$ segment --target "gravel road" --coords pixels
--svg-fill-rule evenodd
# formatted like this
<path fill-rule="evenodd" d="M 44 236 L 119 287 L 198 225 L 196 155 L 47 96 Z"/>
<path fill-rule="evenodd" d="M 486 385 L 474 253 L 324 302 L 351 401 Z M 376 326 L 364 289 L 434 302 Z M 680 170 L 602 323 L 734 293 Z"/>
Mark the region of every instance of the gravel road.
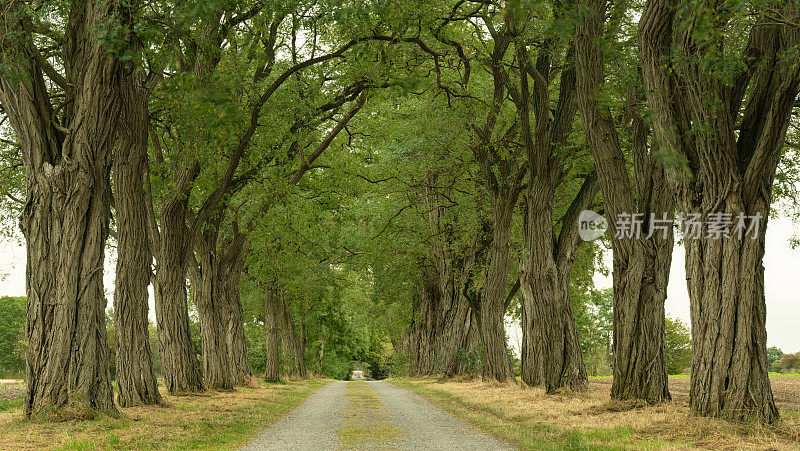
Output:
<path fill-rule="evenodd" d="M 255 437 L 243 450 L 287 450 L 338 449 L 338 436 L 336 431 L 341 427 L 343 413 L 347 403 L 345 396 L 347 382 L 337 380 L 317 390 L 302 404 Z"/>
<path fill-rule="evenodd" d="M 243 450 L 321 450 L 354 449 L 445 450 L 512 450 L 510 446 L 481 432 L 415 394 L 382 381 L 371 381 L 366 384 L 378 397 L 382 406 L 376 407 L 375 416 L 380 417 L 382 422 L 389 422 L 393 428 L 401 431 L 399 439 L 390 443 L 379 445 L 370 442 L 341 445 L 340 437 L 348 407 L 347 390 L 349 382 L 333 382 L 318 390 L 304 403 L 255 437 Z"/>

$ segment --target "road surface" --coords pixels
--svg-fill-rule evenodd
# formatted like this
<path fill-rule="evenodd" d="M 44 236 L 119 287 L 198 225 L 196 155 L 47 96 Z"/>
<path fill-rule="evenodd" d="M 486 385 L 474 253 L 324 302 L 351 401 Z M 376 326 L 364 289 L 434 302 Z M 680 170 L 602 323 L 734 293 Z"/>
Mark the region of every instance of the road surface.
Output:
<path fill-rule="evenodd" d="M 512 450 L 510 446 L 481 432 L 415 394 L 382 381 L 335 381 L 318 390 L 304 403 L 255 437 L 243 450 L 323 450 L 359 449 L 430 450 Z"/>

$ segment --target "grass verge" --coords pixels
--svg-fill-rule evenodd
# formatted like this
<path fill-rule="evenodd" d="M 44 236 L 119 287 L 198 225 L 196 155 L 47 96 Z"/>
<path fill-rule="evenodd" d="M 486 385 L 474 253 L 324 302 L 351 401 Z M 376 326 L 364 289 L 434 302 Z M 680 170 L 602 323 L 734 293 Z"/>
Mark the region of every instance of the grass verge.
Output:
<path fill-rule="evenodd" d="M 698 417 L 690 414 L 688 407 L 682 403 L 670 403 L 659 406 L 647 406 L 637 403 L 612 402 L 606 389 L 593 387 L 586 393 L 570 393 L 547 395 L 540 389 L 476 381 L 467 381 L 399 378 L 388 381 L 418 394 L 482 430 L 525 450 L 556 449 L 728 449 L 798 449 L 800 445 L 800 418 L 786 411 L 779 425 L 735 424 L 718 419 Z"/>
<path fill-rule="evenodd" d="M 0 412 L 0 449 L 60 449 L 69 450 L 116 449 L 234 449 L 248 442 L 251 438 L 302 402 L 314 391 L 330 381 L 320 379 L 313 379 L 284 384 L 259 384 L 252 388 L 241 388 L 233 392 L 211 392 L 188 396 L 170 396 L 163 393 L 169 407 L 142 406 L 120 409 L 120 418 L 105 417 L 90 421 L 69 421 L 58 423 L 32 421 L 24 419 L 20 406 Z"/>

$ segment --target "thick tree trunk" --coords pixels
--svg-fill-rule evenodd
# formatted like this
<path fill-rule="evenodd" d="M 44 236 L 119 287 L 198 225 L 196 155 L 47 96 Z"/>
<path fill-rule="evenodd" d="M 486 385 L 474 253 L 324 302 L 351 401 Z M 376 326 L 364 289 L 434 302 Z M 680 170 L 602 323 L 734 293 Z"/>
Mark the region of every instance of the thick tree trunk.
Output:
<path fill-rule="evenodd" d="M 664 181 L 664 172 L 648 147 L 646 128 L 641 120 L 635 120 L 632 147 L 637 194 L 635 198 L 615 124 L 609 108 L 598 101 L 598 93 L 604 83 L 604 60 L 601 45 L 602 28 L 606 15 L 606 0 L 583 0 L 579 5 L 585 14 L 577 27 L 576 64 L 578 95 L 582 121 L 596 165 L 612 237 L 613 261 L 614 329 L 614 377 L 611 394 L 614 399 L 641 399 L 653 404 L 670 399 L 665 359 L 664 306 L 673 242 L 671 221 L 666 227 L 666 232 L 654 229 L 650 217 L 672 219 L 674 207 L 670 186 Z M 641 214 L 641 228 L 631 227 L 627 230 L 617 227 L 628 217 L 628 224 L 636 220 L 631 214 Z"/>
<path fill-rule="evenodd" d="M 670 400 L 665 355 L 665 309 L 666 291 L 671 259 L 672 243 L 670 239 L 659 243 L 638 243 L 633 248 L 633 254 L 624 259 L 615 256 L 613 266 L 614 316 L 613 344 L 614 354 L 612 399 L 642 399 L 652 404 Z"/>
<path fill-rule="evenodd" d="M 736 235 L 726 238 L 710 238 L 704 232 L 700 239 L 686 239 L 686 271 L 691 303 L 692 335 L 692 376 L 690 390 L 690 406 L 695 413 L 708 416 L 722 415 L 736 419 L 755 417 L 767 422 L 775 422 L 779 417 L 768 376 L 769 366 L 766 353 L 767 342 L 763 258 L 769 203 L 763 198 L 743 212 L 743 203 L 739 193 L 731 193 L 720 205 L 720 210 L 731 213 L 735 219 L 739 214 L 761 215 L 757 231 L 740 239 Z"/>
<path fill-rule="evenodd" d="M 412 348 L 414 352 L 414 359 L 413 372 L 418 375 L 428 375 L 433 373 L 435 354 L 434 356 L 436 325 L 436 305 L 439 301 L 439 296 L 438 288 L 431 276 L 430 271 L 426 271 L 423 280 L 419 284 L 412 308 L 413 315 L 412 322 Z"/>
<path fill-rule="evenodd" d="M 48 414 L 83 417 L 91 414 L 91 410 L 114 411 L 113 390 L 109 379 L 105 327 L 105 301 L 102 278 L 105 242 L 108 232 L 109 213 L 108 209 L 107 174 L 103 175 L 103 170 L 90 165 L 107 166 L 110 148 L 103 159 L 85 159 L 80 162 L 64 161 L 34 174 L 29 173 L 28 198 L 21 222 L 27 249 L 26 289 L 28 306 L 26 336 L 28 340 L 26 378 L 27 386 L 24 407 L 26 416 Z M 99 149 L 92 149 L 96 156 Z"/>
<path fill-rule="evenodd" d="M 304 356 L 305 351 L 297 332 L 287 304 L 287 297 L 282 294 L 279 301 L 278 306 L 279 310 L 280 330 L 283 354 L 291 357 L 291 362 L 287 362 L 291 365 L 291 373 L 294 377 L 303 378 L 307 377 L 307 371 Z"/>
<path fill-rule="evenodd" d="M 162 220 L 163 226 L 159 260 L 157 265 L 155 291 L 159 341 L 165 385 L 171 394 L 199 392 L 204 390 L 202 371 L 191 337 L 188 310 L 186 280 L 188 265 L 186 253 L 187 241 L 185 236 L 187 232 L 185 223 L 187 198 L 183 197 L 175 197 L 169 201 L 162 211 Z"/>
<path fill-rule="evenodd" d="M 464 351 L 471 312 L 469 302 L 460 289 L 475 260 L 474 252 L 467 251 L 464 256 L 454 256 L 452 232 L 443 220 L 445 209 L 442 205 L 444 198 L 439 192 L 439 174 L 428 172 L 424 198 L 431 239 L 429 257 L 432 262 L 431 274 L 425 275 L 432 280 L 427 281 L 432 290 L 428 300 L 434 303 L 429 308 L 427 319 L 433 321 L 432 329 L 427 337 L 433 341 L 427 344 L 427 351 L 431 353 L 431 361 L 426 374 L 434 374 L 452 376 L 460 372 L 460 354 Z"/>
<path fill-rule="evenodd" d="M 503 206 L 497 206 L 498 211 L 494 214 L 492 243 L 489 252 L 489 258 L 488 267 L 485 273 L 485 284 L 480 305 L 480 320 L 483 348 L 483 373 L 484 377 L 503 382 L 515 381 L 514 375 L 510 363 L 507 348 L 504 322 L 508 285 L 510 229 L 513 205 L 507 207 Z"/>
<path fill-rule="evenodd" d="M 694 9 L 662 0 L 648 0 L 639 25 L 639 52 L 647 95 L 653 114 L 655 135 L 664 148 L 686 163 L 669 174 L 678 190 L 681 207 L 687 216 L 684 223 L 687 249 L 686 268 L 692 319 L 692 376 L 689 401 L 693 412 L 703 415 L 774 422 L 779 419 L 769 381 L 766 354 L 766 309 L 762 261 L 766 228 L 775 173 L 783 151 L 785 138 L 800 86 L 800 70 L 794 50 L 800 42 L 800 32 L 793 24 L 800 20 L 800 11 L 794 3 L 775 1 L 749 13 L 763 22 L 750 25 L 746 47 L 739 55 L 731 55 L 732 50 L 700 46 L 684 24 L 694 23 Z M 736 58 L 743 62 L 738 73 L 724 81 L 703 66 L 710 50 L 715 58 Z M 782 24 L 760 15 L 767 10 L 786 19 Z M 726 22 L 714 22 L 714 26 L 726 27 Z"/>
<path fill-rule="evenodd" d="M 279 310 L 278 304 L 279 299 L 277 290 L 270 288 L 265 294 L 265 314 L 264 321 L 266 345 L 265 350 L 265 380 L 269 382 L 280 382 L 280 347 L 279 324 L 280 320 L 278 316 Z"/>
<path fill-rule="evenodd" d="M 195 251 L 199 263 L 191 262 L 190 272 L 194 297 L 199 319 L 202 343 L 204 375 L 206 387 L 219 390 L 231 390 L 233 386 L 233 379 L 229 364 L 229 353 L 227 345 L 227 323 L 224 316 L 224 311 L 227 307 L 220 295 L 219 285 L 218 262 L 216 252 L 218 235 L 216 231 L 207 231 L 196 238 Z M 218 223 L 211 226 L 217 228 Z"/>
<path fill-rule="evenodd" d="M 320 348 L 318 353 L 317 370 L 317 374 L 321 375 L 324 374 L 323 371 L 323 363 L 325 352 L 325 348 L 327 341 L 327 337 L 322 340 L 320 344 Z"/>
<path fill-rule="evenodd" d="M 148 139 L 148 94 L 138 76 L 128 76 L 121 90 L 123 109 L 118 148 L 113 163 L 115 207 L 117 214 L 117 261 L 114 299 L 116 358 L 117 402 L 121 408 L 135 405 L 162 404 L 153 367 L 148 328 L 148 286 L 150 282 L 153 257 L 148 236 L 146 192 L 144 186 Z"/>
<path fill-rule="evenodd" d="M 97 37 L 97 29 L 114 15 L 113 4 L 85 1 L 71 5 L 64 35 L 62 85 L 69 85 L 60 117 L 53 109 L 37 51 L 20 26 L 29 19 L 22 3 L 4 3 L 0 25 L 6 30 L 20 30 L 20 36 L 0 37 L 7 67 L 0 74 L 0 101 L 21 144 L 26 176 L 26 200 L 20 223 L 26 242 L 27 338 L 25 416 L 39 415 L 63 418 L 92 416 L 93 410 L 115 411 L 112 386 L 109 378 L 105 323 L 105 301 L 103 285 L 104 250 L 109 229 L 110 169 L 120 102 L 117 90 L 120 65 L 102 46 Z"/>
<path fill-rule="evenodd" d="M 247 346 L 244 325 L 244 316 L 240 294 L 240 278 L 243 271 L 249 244 L 247 238 L 240 234 L 235 234 L 228 246 L 224 247 L 224 251 L 220 259 L 219 275 L 220 279 L 218 283 L 226 327 L 226 334 L 229 365 L 234 385 L 243 385 L 248 386 L 252 384 L 252 371 L 247 350 Z"/>
<path fill-rule="evenodd" d="M 529 183 L 525 237 L 526 241 L 526 252 L 520 272 L 520 286 L 522 293 L 522 320 L 523 340 L 521 354 L 522 360 L 521 377 L 526 384 L 543 386 L 549 394 L 565 387 L 577 391 L 588 389 L 588 379 L 570 299 L 570 284 L 575 251 L 579 245 L 578 222 L 581 212 L 590 208 L 599 188 L 597 176 L 594 172 L 587 176 L 564 215 L 558 238 L 554 237 L 553 207 L 556 185 L 551 176 L 539 172 Z"/>
<path fill-rule="evenodd" d="M 580 392 L 588 388 L 588 381 L 569 294 L 570 276 L 573 262 L 571 258 L 557 266 L 554 246 L 551 203 L 552 193 L 538 193 L 539 198 L 529 198 L 527 228 L 527 261 L 520 275 L 520 285 L 523 301 L 522 329 L 523 333 L 521 378 L 527 384 L 533 386 L 543 386 L 549 394 L 565 387 Z"/>
<path fill-rule="evenodd" d="M 438 317 L 439 325 L 436 340 L 436 359 L 431 374 L 439 374 L 450 377 L 461 373 L 460 368 L 460 354 L 467 350 L 467 338 L 470 328 L 471 309 L 466 299 L 457 292 L 449 292 L 448 296 L 442 296 Z"/>

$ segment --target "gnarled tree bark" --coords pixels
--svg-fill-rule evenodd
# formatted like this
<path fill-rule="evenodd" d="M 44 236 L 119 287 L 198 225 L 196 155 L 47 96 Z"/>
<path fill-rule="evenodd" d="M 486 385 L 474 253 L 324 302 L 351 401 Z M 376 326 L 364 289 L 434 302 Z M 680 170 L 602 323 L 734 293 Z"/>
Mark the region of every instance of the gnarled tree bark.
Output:
<path fill-rule="evenodd" d="M 588 389 L 588 380 L 574 316 L 572 312 L 569 290 L 575 250 L 579 242 L 577 234 L 577 224 L 580 211 L 589 208 L 598 188 L 597 178 L 594 173 L 588 176 L 565 216 L 559 236 L 555 240 L 552 207 L 553 192 L 548 194 L 544 186 L 537 197 L 529 197 L 526 242 L 526 260 L 520 272 L 520 283 L 523 300 L 522 317 L 523 339 L 521 354 L 522 359 L 521 378 L 527 385 L 543 386 L 549 394 L 565 387 L 577 391 Z"/>
<path fill-rule="evenodd" d="M 672 220 L 674 213 L 674 204 L 662 165 L 647 144 L 648 129 L 635 110 L 636 102 L 628 100 L 629 115 L 633 116 L 631 151 L 634 167 L 635 191 L 628 174 L 619 136 L 609 108 L 598 100 L 604 81 L 604 60 L 601 42 L 606 14 L 606 0 L 583 0 L 578 3 L 584 14 L 577 26 L 576 57 L 577 89 L 582 121 L 595 162 L 612 237 L 613 260 L 614 354 L 612 399 L 641 399 L 653 404 L 670 399 L 665 358 L 665 314 L 664 305 L 673 245 Z M 640 213 L 642 220 L 640 229 L 623 230 L 618 226 L 623 217 Z M 668 220 L 664 230 L 657 229 L 653 218 Z"/>
<path fill-rule="evenodd" d="M 279 309 L 278 302 L 280 301 L 278 290 L 270 286 L 265 293 L 265 312 L 264 321 L 266 345 L 265 348 L 265 380 L 269 382 L 280 382 L 280 358 Z"/>
<path fill-rule="evenodd" d="M 521 42 L 515 42 L 517 59 L 524 70 L 520 71 L 518 94 L 512 95 L 520 117 L 521 131 L 527 154 L 530 175 L 527 190 L 527 215 L 525 223 L 525 250 L 520 271 L 520 285 L 522 296 L 522 321 L 521 378 L 527 385 L 542 385 L 549 394 L 565 387 L 580 392 L 589 386 L 569 294 L 570 278 L 576 249 L 580 242 L 578 235 L 577 222 L 581 210 L 589 209 L 599 187 L 595 173 L 588 175 L 564 216 L 560 232 L 556 235 L 553 213 L 556 193 L 567 175 L 564 153 L 559 148 L 566 145 L 578 107 L 575 97 L 575 69 L 573 63 L 574 50 L 564 51 L 555 115 L 551 113 L 550 85 L 555 78 L 552 59 L 561 52 L 553 48 L 556 38 L 548 37 L 538 53 L 535 64 L 531 64 L 527 47 Z M 554 20 L 561 20 L 564 14 L 559 3 L 554 9 Z M 526 20 L 530 19 L 525 10 L 513 12 Z M 533 94 L 529 90 L 528 74 L 533 78 Z M 533 128 L 529 122 L 532 111 L 536 121 Z"/>
<path fill-rule="evenodd" d="M 423 269 L 421 280 L 417 282 L 417 288 L 412 303 L 412 313 L 411 336 L 413 355 L 413 373 L 419 375 L 433 374 L 433 367 L 436 323 L 435 316 L 439 295 L 438 288 L 432 276 L 430 269 Z"/>
<path fill-rule="evenodd" d="M 205 383 L 207 387 L 220 390 L 231 390 L 233 386 L 233 379 L 229 364 L 229 351 L 227 345 L 227 323 L 224 316 L 225 302 L 220 295 L 217 250 L 219 220 L 215 220 L 195 240 L 195 253 L 197 260 L 190 263 L 190 276 L 192 283 L 192 290 L 200 324 L 203 358 L 203 363 Z"/>
<path fill-rule="evenodd" d="M 176 191 L 163 207 L 161 216 L 162 224 L 161 232 L 155 225 L 155 221 L 150 208 L 151 242 L 158 243 L 156 254 L 157 258 L 155 292 L 157 322 L 163 374 L 166 387 L 171 394 L 179 394 L 205 391 L 201 367 L 191 339 L 187 297 L 187 274 L 190 256 L 188 234 L 186 223 L 188 196 L 192 181 L 199 174 L 199 166 L 195 163 L 180 173 L 176 185 Z"/>
<path fill-rule="evenodd" d="M 219 264 L 219 277 L 218 284 L 219 294 L 223 307 L 223 315 L 226 326 L 225 334 L 227 342 L 229 365 L 234 385 L 243 385 L 248 386 L 252 384 L 252 371 L 247 350 L 247 345 L 244 326 L 244 314 L 241 302 L 240 289 L 240 279 L 243 272 L 249 245 L 249 241 L 246 236 L 238 232 L 238 227 L 235 227 L 234 235 L 223 243 Z"/>
<path fill-rule="evenodd" d="M 117 213 L 117 261 L 114 300 L 116 358 L 117 402 L 121 408 L 136 405 L 162 404 L 153 367 L 148 328 L 148 286 L 150 282 L 153 257 L 148 236 L 147 207 L 146 199 L 149 194 L 144 188 L 148 138 L 148 92 L 141 74 L 133 73 L 123 78 L 121 89 L 122 109 L 122 119 L 119 125 L 119 140 L 113 163 L 115 209 Z"/>
<path fill-rule="evenodd" d="M 105 301 L 103 285 L 104 249 L 109 230 L 110 170 L 120 106 L 118 87 L 121 65 L 98 40 L 98 29 L 113 19 L 118 7 L 115 2 L 85 1 L 69 5 L 64 32 L 63 75 L 58 74 L 39 53 L 28 28 L 31 22 L 22 3 L 4 3 L 1 22 L 4 29 L 20 33 L 5 33 L 0 42 L 6 66 L 0 74 L 0 101 L 21 144 L 26 176 L 26 197 L 20 225 L 26 240 L 27 337 L 25 415 L 52 415 L 63 418 L 92 416 L 92 410 L 115 411 L 113 391 L 109 376 L 105 329 Z M 64 106 L 59 115 L 52 103 L 44 73 L 65 93 Z"/>
<path fill-rule="evenodd" d="M 472 269 L 476 256 L 476 243 L 464 250 L 464 255 L 460 257 L 458 250 L 453 248 L 457 241 L 449 224 L 443 223 L 446 211 L 444 205 L 447 195 L 440 192 L 442 174 L 428 173 L 423 199 L 426 209 L 431 243 L 428 257 L 431 262 L 426 274 L 434 279 L 428 281 L 430 293 L 429 300 L 434 302 L 430 315 L 433 322 L 432 341 L 428 346 L 433 356 L 425 374 L 437 374 L 447 376 L 452 376 L 461 373 L 461 353 L 467 352 L 467 337 L 472 325 L 470 321 L 471 308 L 461 289 L 468 274 Z"/>
<path fill-rule="evenodd" d="M 280 324 L 280 333 L 283 355 L 291 359 L 287 363 L 291 369 L 290 372 L 294 377 L 303 378 L 307 377 L 307 373 L 306 364 L 304 358 L 305 350 L 297 333 L 288 305 L 288 300 L 285 293 L 281 293 L 279 301 L 277 305 Z"/>
<path fill-rule="evenodd" d="M 511 222 L 517 196 L 512 195 L 513 199 L 509 198 L 498 200 L 493 207 L 492 242 L 489 248 L 487 267 L 484 274 L 485 283 L 480 302 L 480 328 L 482 333 L 483 353 L 482 358 L 484 377 L 503 382 L 508 382 L 516 380 L 509 359 L 506 340 L 504 320 L 507 306 L 505 302 L 507 297 L 510 255 L 510 236 Z"/>
<path fill-rule="evenodd" d="M 693 214 L 704 223 L 697 234 L 686 225 L 686 270 L 692 318 L 692 371 L 689 406 L 696 414 L 775 422 L 779 417 L 769 382 L 766 352 L 766 309 L 762 263 L 767 219 L 770 209 L 772 185 L 800 84 L 800 65 L 793 53 L 800 42 L 800 11 L 796 3 L 777 1 L 760 4 L 758 11 L 739 11 L 756 19 L 750 27 L 748 42 L 739 56 L 744 64 L 742 70 L 731 79 L 707 69 L 706 58 L 718 58 L 722 47 L 701 42 L 685 25 L 716 14 L 724 6 L 705 1 L 683 9 L 683 2 L 649 0 L 643 12 L 639 28 L 639 50 L 648 101 L 654 114 L 654 131 L 660 145 L 686 164 L 669 173 L 678 193 L 679 203 L 686 215 Z M 706 35 L 714 37 L 733 24 L 716 19 Z M 708 223 L 726 224 L 730 221 L 728 233 L 712 233 Z M 729 11 L 720 17 L 732 19 Z"/>

